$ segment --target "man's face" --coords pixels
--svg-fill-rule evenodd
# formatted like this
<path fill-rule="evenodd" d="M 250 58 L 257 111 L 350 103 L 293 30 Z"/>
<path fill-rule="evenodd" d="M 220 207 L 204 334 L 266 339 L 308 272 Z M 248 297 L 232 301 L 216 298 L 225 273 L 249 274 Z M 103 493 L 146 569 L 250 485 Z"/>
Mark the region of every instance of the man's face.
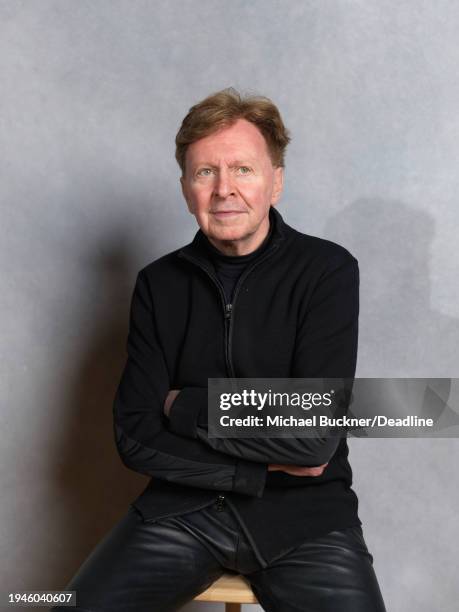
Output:
<path fill-rule="evenodd" d="M 283 180 L 283 169 L 273 167 L 264 137 L 255 125 L 243 119 L 239 119 L 230 127 L 222 129 L 189 145 L 186 154 L 186 169 L 185 176 L 181 178 L 182 190 L 190 211 L 195 217 L 202 231 L 216 247 L 226 254 L 243 255 L 253 251 L 262 243 L 269 230 L 269 208 L 278 202 L 282 190 Z"/>

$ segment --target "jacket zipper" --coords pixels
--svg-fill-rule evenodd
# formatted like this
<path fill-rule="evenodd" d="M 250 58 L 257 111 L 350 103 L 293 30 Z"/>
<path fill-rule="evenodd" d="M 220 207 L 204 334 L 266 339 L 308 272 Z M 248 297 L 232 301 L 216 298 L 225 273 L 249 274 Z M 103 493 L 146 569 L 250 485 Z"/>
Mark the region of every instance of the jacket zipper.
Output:
<path fill-rule="evenodd" d="M 225 306 L 225 353 L 227 368 L 227 372 L 230 377 L 234 377 L 234 372 L 232 364 L 231 356 L 230 352 L 229 337 L 231 326 L 232 316 L 232 311 L 233 305 L 230 303 L 226 303 Z"/>
<path fill-rule="evenodd" d="M 245 270 L 237 281 L 232 302 L 227 304 L 223 287 L 218 278 L 213 275 L 206 267 L 202 265 L 200 261 L 185 253 L 181 255 L 192 262 L 205 272 L 217 287 L 221 296 L 225 325 L 225 357 L 228 377 L 235 378 L 235 373 L 233 364 L 231 351 L 232 347 L 232 342 L 234 310 L 238 293 L 242 284 L 250 273 L 261 263 L 266 259 L 272 255 L 274 251 L 278 248 L 278 244 L 274 244 L 266 253 L 252 264 L 252 266 Z"/>
<path fill-rule="evenodd" d="M 274 244 L 263 256 L 253 263 L 251 267 L 245 270 L 238 280 L 234 292 L 232 303 L 227 303 L 223 287 L 218 278 L 213 275 L 206 267 L 202 265 L 200 261 L 185 253 L 180 255 L 196 265 L 205 272 L 217 287 L 222 301 L 225 326 L 225 356 L 227 373 L 230 378 L 235 378 L 235 373 L 231 357 L 233 320 L 234 307 L 239 290 L 243 282 L 256 266 L 263 262 L 267 258 L 278 248 L 278 244 Z M 225 507 L 225 495 L 221 492 L 217 497 L 215 505 L 218 512 L 222 512 Z"/>
<path fill-rule="evenodd" d="M 237 296 L 243 283 L 249 274 L 261 263 L 270 256 L 271 256 L 278 247 L 275 243 L 266 253 L 252 264 L 252 266 L 244 271 L 238 280 L 236 284 L 233 296 L 232 304 L 228 304 L 229 307 L 228 312 L 228 324 L 227 347 L 231 369 L 231 377 L 235 377 L 234 369 L 231 358 L 232 352 L 232 339 L 234 311 Z"/>

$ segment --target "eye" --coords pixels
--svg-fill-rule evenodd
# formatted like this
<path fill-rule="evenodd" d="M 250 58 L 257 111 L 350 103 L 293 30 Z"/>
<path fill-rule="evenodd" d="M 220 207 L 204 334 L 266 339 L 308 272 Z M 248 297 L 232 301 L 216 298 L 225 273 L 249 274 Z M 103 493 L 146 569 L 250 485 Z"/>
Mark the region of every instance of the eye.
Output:
<path fill-rule="evenodd" d="M 197 173 L 198 176 L 209 176 L 212 171 L 210 168 L 201 168 Z"/>
<path fill-rule="evenodd" d="M 244 175 L 248 174 L 252 171 L 251 170 L 249 167 L 245 166 L 241 166 L 240 168 L 239 166 L 239 171 Z"/>

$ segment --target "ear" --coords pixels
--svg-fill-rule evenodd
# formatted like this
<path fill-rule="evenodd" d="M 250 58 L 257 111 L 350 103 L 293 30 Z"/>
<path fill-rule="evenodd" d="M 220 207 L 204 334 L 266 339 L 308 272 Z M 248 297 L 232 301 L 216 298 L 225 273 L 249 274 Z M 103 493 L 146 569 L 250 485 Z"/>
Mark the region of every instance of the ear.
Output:
<path fill-rule="evenodd" d="M 284 175 L 284 171 L 283 167 L 279 166 L 274 169 L 273 189 L 271 199 L 271 205 L 276 205 L 280 198 L 283 189 Z"/>
<path fill-rule="evenodd" d="M 184 176 L 180 176 L 180 182 L 183 196 L 186 201 L 188 209 L 191 214 L 194 214 L 193 209 L 190 198 L 188 197 L 188 193 L 187 189 L 186 180 Z"/>

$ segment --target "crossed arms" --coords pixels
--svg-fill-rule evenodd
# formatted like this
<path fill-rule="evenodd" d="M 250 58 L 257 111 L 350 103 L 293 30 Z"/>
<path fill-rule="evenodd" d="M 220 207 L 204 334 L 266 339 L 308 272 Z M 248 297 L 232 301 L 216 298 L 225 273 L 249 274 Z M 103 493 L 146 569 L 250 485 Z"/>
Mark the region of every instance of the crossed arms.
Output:
<path fill-rule="evenodd" d="M 234 491 L 259 497 L 263 494 L 267 471 L 281 470 L 297 476 L 318 475 L 336 451 L 340 438 L 293 438 L 263 439 L 209 438 L 207 430 L 207 388 L 190 387 L 171 391 L 168 371 L 156 332 L 148 283 L 142 270 L 138 275 L 131 302 L 129 331 L 127 345 L 128 357 L 115 398 L 113 407 L 115 440 L 123 463 L 129 468 L 141 473 L 180 484 L 208 489 Z M 358 263 L 353 257 L 331 263 L 319 280 L 299 320 L 291 376 L 301 378 L 354 376 L 357 345 L 358 298 Z"/>

